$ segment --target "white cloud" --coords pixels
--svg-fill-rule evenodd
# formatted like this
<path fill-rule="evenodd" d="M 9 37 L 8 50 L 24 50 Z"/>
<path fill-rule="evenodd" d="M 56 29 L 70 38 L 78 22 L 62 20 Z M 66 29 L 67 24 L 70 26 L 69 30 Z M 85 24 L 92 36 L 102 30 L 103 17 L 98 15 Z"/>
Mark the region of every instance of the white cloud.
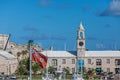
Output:
<path fill-rule="evenodd" d="M 50 6 L 51 4 L 52 3 L 48 0 L 40 0 L 40 6 Z"/>
<path fill-rule="evenodd" d="M 101 13 L 101 16 L 120 16 L 120 0 L 112 0 L 112 1 L 109 6 L 105 11 Z"/>
<path fill-rule="evenodd" d="M 96 48 L 99 49 L 105 49 L 105 45 L 102 43 L 98 43 L 97 45 L 96 43 Z"/>

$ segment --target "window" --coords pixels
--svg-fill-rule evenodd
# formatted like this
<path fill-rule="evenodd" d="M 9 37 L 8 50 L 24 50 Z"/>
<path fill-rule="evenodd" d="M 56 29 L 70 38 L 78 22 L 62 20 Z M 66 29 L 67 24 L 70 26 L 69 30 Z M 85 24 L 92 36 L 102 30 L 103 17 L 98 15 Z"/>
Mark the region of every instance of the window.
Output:
<path fill-rule="evenodd" d="M 110 72 L 110 68 L 107 68 L 107 72 Z"/>
<path fill-rule="evenodd" d="M 107 64 L 110 64 L 110 59 L 107 59 Z"/>
<path fill-rule="evenodd" d="M 75 68 L 72 68 L 72 73 L 76 72 L 75 71 Z"/>
<path fill-rule="evenodd" d="M 52 64 L 53 66 L 57 66 L 57 59 L 52 59 Z"/>
<path fill-rule="evenodd" d="M 102 64 L 102 60 L 101 59 L 97 59 L 96 61 L 96 65 L 100 66 Z"/>
<path fill-rule="evenodd" d="M 62 64 L 66 64 L 66 59 L 62 59 Z"/>
<path fill-rule="evenodd" d="M 96 73 L 99 74 L 102 72 L 102 68 L 98 67 L 100 68 L 96 68 Z"/>
<path fill-rule="evenodd" d="M 72 64 L 75 64 L 75 59 L 72 59 Z"/>
<path fill-rule="evenodd" d="M 83 39 L 83 32 L 80 32 L 80 38 Z"/>
<path fill-rule="evenodd" d="M 120 65 L 120 59 L 115 59 L 115 65 Z"/>
<path fill-rule="evenodd" d="M 2 40 L 0 40 L 0 47 L 3 47 L 4 43 L 4 41 Z"/>
<path fill-rule="evenodd" d="M 117 73 L 115 74 L 120 73 L 120 68 L 115 68 L 115 73 Z"/>
<path fill-rule="evenodd" d="M 91 64 L 91 59 L 88 59 L 88 64 Z"/>

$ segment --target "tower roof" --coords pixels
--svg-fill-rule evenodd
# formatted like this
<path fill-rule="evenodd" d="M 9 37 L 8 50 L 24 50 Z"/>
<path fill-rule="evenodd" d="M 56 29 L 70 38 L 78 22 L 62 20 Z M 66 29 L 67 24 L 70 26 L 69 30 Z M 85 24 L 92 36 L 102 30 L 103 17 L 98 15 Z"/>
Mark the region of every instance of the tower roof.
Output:
<path fill-rule="evenodd" d="M 82 24 L 82 22 L 80 22 L 79 30 L 80 28 L 80 30 L 84 30 L 84 28 Z"/>

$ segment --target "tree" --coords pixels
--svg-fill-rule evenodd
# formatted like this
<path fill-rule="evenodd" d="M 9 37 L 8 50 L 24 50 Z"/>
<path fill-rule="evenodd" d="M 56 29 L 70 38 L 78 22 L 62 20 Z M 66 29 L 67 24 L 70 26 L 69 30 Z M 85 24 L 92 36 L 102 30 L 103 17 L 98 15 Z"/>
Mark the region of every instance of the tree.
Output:
<path fill-rule="evenodd" d="M 22 65 L 19 66 L 17 71 L 19 75 L 23 75 L 25 70 L 25 67 Z"/>
<path fill-rule="evenodd" d="M 25 57 L 26 59 L 25 55 L 26 56 L 28 52 L 27 50 L 23 50 L 21 53 L 24 59 Z"/>
<path fill-rule="evenodd" d="M 68 67 L 67 67 L 62 70 L 66 72 L 66 74 L 70 74 L 70 68 Z"/>
<path fill-rule="evenodd" d="M 83 75 L 86 71 L 86 68 L 82 66 L 83 67 L 79 67 L 79 73 L 78 71 L 79 75 L 81 73 L 81 69 L 82 69 L 82 73 Z"/>
<path fill-rule="evenodd" d="M 48 69 L 48 71 L 53 73 L 54 71 L 55 73 L 56 68 L 52 66 L 49 66 Z"/>
<path fill-rule="evenodd" d="M 21 52 L 17 52 L 17 59 L 19 64 L 20 60 L 21 59 L 19 59 L 21 55 Z"/>
<path fill-rule="evenodd" d="M 36 63 L 34 62 L 33 66 L 32 64 L 32 68 L 34 75 L 35 77 L 37 73 L 37 72 L 41 67 Z"/>
<path fill-rule="evenodd" d="M 70 72 L 70 68 L 68 67 L 64 68 L 63 70 L 66 74 L 66 78 L 68 74 L 69 76 Z"/>
<path fill-rule="evenodd" d="M 20 61 L 19 60 L 19 65 L 16 71 L 16 73 L 20 75 L 27 74 L 29 70 L 27 66 L 29 65 L 28 62 L 28 60 L 30 59 L 26 58 L 24 59 Z"/>
<path fill-rule="evenodd" d="M 91 79 L 94 77 L 95 73 L 95 69 L 92 68 L 87 71 L 87 74 L 90 80 Z"/>

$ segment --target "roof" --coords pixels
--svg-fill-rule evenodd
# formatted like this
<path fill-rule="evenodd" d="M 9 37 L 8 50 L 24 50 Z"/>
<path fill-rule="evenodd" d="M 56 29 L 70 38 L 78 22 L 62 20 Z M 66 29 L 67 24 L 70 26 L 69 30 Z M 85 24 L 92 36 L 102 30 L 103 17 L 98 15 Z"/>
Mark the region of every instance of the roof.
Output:
<path fill-rule="evenodd" d="M 79 30 L 80 28 L 80 30 L 84 30 L 84 28 L 82 24 L 82 22 L 80 22 Z"/>
<path fill-rule="evenodd" d="M 109 51 L 105 50 L 107 51 L 85 51 L 85 57 L 120 57 L 120 51 Z M 45 51 L 41 52 L 41 53 L 48 56 L 49 57 L 76 57 L 77 51 Z"/>
<path fill-rule="evenodd" d="M 48 56 L 49 57 L 76 57 L 76 51 L 45 51 L 41 52 L 41 53 Z"/>
<path fill-rule="evenodd" d="M 86 51 L 85 56 L 86 57 L 120 57 L 120 51 Z"/>
<path fill-rule="evenodd" d="M 15 59 L 16 57 L 9 53 L 5 51 L 1 50 L 0 51 L 0 55 L 8 59 Z"/>

